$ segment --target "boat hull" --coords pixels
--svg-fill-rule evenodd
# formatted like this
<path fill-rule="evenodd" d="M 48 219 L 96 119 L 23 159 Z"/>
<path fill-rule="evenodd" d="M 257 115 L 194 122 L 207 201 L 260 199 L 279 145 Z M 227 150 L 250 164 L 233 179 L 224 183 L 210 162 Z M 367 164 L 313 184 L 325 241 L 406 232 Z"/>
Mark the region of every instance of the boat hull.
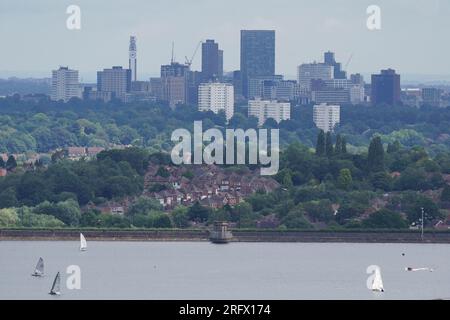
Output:
<path fill-rule="evenodd" d="M 232 239 L 232 238 L 227 239 L 223 239 L 211 238 L 210 241 L 211 243 L 218 244 L 225 244 L 229 243 Z"/>

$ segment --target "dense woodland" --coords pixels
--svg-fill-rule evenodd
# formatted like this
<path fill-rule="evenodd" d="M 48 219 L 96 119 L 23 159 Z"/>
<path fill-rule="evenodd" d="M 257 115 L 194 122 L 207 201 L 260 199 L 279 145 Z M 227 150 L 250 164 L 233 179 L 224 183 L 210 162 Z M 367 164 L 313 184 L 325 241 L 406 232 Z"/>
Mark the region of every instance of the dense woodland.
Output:
<path fill-rule="evenodd" d="M 345 135 L 335 137 L 320 132 L 316 138 L 315 151 L 297 142 L 289 145 L 282 151 L 280 173 L 275 177 L 283 187 L 269 194 L 260 191 L 233 207 L 226 206 L 216 210 L 196 204 L 191 207 L 178 207 L 170 212 L 165 212 L 156 200 L 142 196 L 144 174 L 149 161 L 167 161 L 167 154 L 149 152 L 138 148 L 104 151 L 94 160 L 71 161 L 56 157 L 48 167 L 38 163 L 31 169 L 9 164 L 10 174 L 0 180 L 0 227 L 94 227 L 137 228 L 182 228 L 207 225 L 217 220 L 229 220 L 241 228 L 316 229 L 382 228 L 404 229 L 420 221 L 422 207 L 425 212 L 425 225 L 431 227 L 449 215 L 450 201 L 450 188 L 446 182 L 450 174 L 450 153 L 442 153 L 431 158 L 423 147 L 406 148 L 398 142 L 383 145 L 380 137 L 373 138 L 366 153 L 353 154 L 348 151 Z M 114 199 L 122 199 L 131 197 L 134 201 L 124 216 L 103 214 L 90 206 Z"/>
<path fill-rule="evenodd" d="M 175 111 L 162 104 L 137 103 L 125 105 L 117 101 L 106 103 L 73 99 L 68 104 L 45 101 L 38 103 L 21 101 L 17 96 L 0 100 L 0 153 L 23 153 L 33 151 L 43 153 L 70 146 L 95 146 L 106 147 L 114 144 L 131 145 L 151 151 L 167 151 L 171 149 L 170 136 L 174 129 L 181 128 L 191 129 L 195 120 L 203 120 L 203 126 L 205 130 L 212 127 L 225 128 L 225 114 L 216 115 L 212 112 L 202 113 L 191 106 L 180 106 Z M 377 107 L 361 106 L 342 106 L 341 123 L 336 132 L 346 136 L 349 151 L 354 153 L 366 152 L 370 141 L 375 135 L 379 135 L 385 145 L 397 141 L 404 147 L 423 146 L 432 156 L 450 149 L 450 108 L 436 108 L 428 107 L 416 108 L 401 106 L 388 106 L 382 105 Z M 318 131 L 312 120 L 312 106 L 292 106 L 291 120 L 284 121 L 279 125 L 269 118 L 264 127 L 279 127 L 281 141 L 284 146 L 297 141 L 310 148 L 314 148 Z M 231 128 L 256 128 L 257 124 L 256 118 L 246 116 L 246 107 L 237 107 L 235 115 L 227 126 Z"/>

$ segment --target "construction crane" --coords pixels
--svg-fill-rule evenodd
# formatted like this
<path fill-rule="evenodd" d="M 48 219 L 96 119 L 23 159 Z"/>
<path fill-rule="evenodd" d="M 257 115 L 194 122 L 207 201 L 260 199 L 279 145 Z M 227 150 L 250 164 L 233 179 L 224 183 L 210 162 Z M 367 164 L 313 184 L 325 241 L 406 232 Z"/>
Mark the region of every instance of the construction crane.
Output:
<path fill-rule="evenodd" d="M 186 65 L 190 68 L 197 53 L 199 49 L 199 48 L 203 41 L 201 40 L 197 45 L 197 46 L 190 60 L 186 55 L 185 57 L 186 61 Z"/>
<path fill-rule="evenodd" d="M 344 70 L 347 70 L 347 68 L 350 63 L 351 62 L 354 55 L 353 52 L 345 65 Z"/>
<path fill-rule="evenodd" d="M 172 45 L 171 60 L 171 64 L 175 63 L 174 62 L 174 58 L 175 60 L 174 55 L 174 45 L 175 47 L 174 41 L 172 41 Z"/>

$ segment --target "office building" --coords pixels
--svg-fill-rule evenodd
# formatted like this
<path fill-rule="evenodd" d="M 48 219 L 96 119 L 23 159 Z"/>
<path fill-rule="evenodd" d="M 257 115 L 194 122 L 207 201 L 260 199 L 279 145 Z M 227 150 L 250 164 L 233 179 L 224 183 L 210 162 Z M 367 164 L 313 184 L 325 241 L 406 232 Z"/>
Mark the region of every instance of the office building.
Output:
<path fill-rule="evenodd" d="M 382 70 L 380 74 L 372 74 L 371 91 L 371 101 L 373 105 L 387 104 L 388 105 L 395 105 L 400 102 L 401 94 L 400 79 L 400 75 L 396 74 L 395 70 L 392 69 Z"/>
<path fill-rule="evenodd" d="M 198 105 L 199 111 L 212 111 L 217 114 L 219 111 L 224 110 L 227 120 L 232 119 L 234 112 L 234 89 L 232 84 L 222 83 L 216 83 L 205 83 L 200 85 L 198 91 Z"/>
<path fill-rule="evenodd" d="M 292 80 L 267 80 L 262 83 L 263 90 L 262 100 L 266 100 L 289 101 L 296 100 L 297 94 L 297 82 Z"/>
<path fill-rule="evenodd" d="M 266 81 L 279 81 L 283 80 L 283 76 L 281 75 L 273 75 L 271 76 L 254 76 L 248 79 L 248 96 L 247 94 L 248 99 L 252 99 L 261 98 L 263 97 L 263 83 Z"/>
<path fill-rule="evenodd" d="M 325 132 L 333 132 L 335 128 L 340 122 L 340 105 L 333 105 L 321 104 L 313 106 L 313 121 L 317 127 Z"/>
<path fill-rule="evenodd" d="M 85 86 L 83 92 L 83 99 L 85 100 L 102 101 L 107 103 L 107 102 L 111 101 L 114 97 L 112 93 L 113 92 L 106 92 L 98 91 L 92 87 L 90 86 Z"/>
<path fill-rule="evenodd" d="M 223 77 L 223 51 L 219 49 L 219 45 L 213 40 L 206 40 L 206 42 L 202 43 L 202 73 L 204 82 L 215 81 L 221 81 Z"/>
<path fill-rule="evenodd" d="M 137 52 L 136 41 L 136 37 L 132 36 L 130 37 L 129 52 L 129 68 L 131 71 L 131 81 L 137 81 Z"/>
<path fill-rule="evenodd" d="M 372 88 L 371 84 L 365 83 L 364 86 L 365 96 L 365 100 L 366 102 L 370 102 L 371 100 L 371 88 Z"/>
<path fill-rule="evenodd" d="M 128 103 L 131 102 L 153 102 L 157 100 L 156 97 L 152 94 L 150 81 L 135 81 L 131 83 L 131 89 L 129 93 L 125 94 L 124 102 Z"/>
<path fill-rule="evenodd" d="M 298 67 L 297 74 L 297 79 L 300 87 L 304 88 L 311 91 L 311 81 L 320 79 L 321 80 L 330 80 L 334 78 L 334 67 L 323 63 L 311 63 L 307 64 L 303 64 Z"/>
<path fill-rule="evenodd" d="M 407 106 L 419 108 L 423 103 L 422 98 L 422 92 L 421 88 L 415 87 L 417 88 L 413 88 L 409 87 L 410 88 L 402 88 L 401 91 L 401 102 L 402 104 Z"/>
<path fill-rule="evenodd" d="M 258 120 L 258 125 L 261 126 L 270 118 L 274 120 L 278 123 L 282 121 L 290 119 L 291 108 L 291 104 L 287 102 L 281 102 L 266 100 L 257 99 L 253 100 L 249 100 L 248 103 L 249 104 L 248 111 L 248 116 L 255 116 Z"/>
<path fill-rule="evenodd" d="M 113 66 L 112 69 L 106 69 L 97 72 L 97 91 L 104 92 L 111 92 L 115 98 L 123 100 L 125 96 L 125 94 L 130 92 L 131 88 L 131 69 L 124 69 L 120 66 Z"/>
<path fill-rule="evenodd" d="M 365 103 L 365 89 L 363 85 L 355 85 L 350 88 L 349 89 L 350 98 L 350 102 L 353 106 L 354 105 Z"/>
<path fill-rule="evenodd" d="M 232 82 L 234 87 L 235 101 L 237 103 L 243 102 L 245 101 L 245 97 L 243 95 L 242 88 L 243 90 L 242 79 L 242 74 L 240 70 L 238 70 L 233 72 L 233 77 Z"/>
<path fill-rule="evenodd" d="M 223 50 L 219 50 L 218 53 L 219 58 L 218 59 L 219 63 L 218 61 L 219 78 L 218 76 L 219 81 L 225 80 L 224 79 L 224 54 Z"/>
<path fill-rule="evenodd" d="M 163 101 L 163 98 L 162 81 L 160 77 L 158 78 L 152 77 L 154 78 L 150 78 L 150 90 L 151 94 L 155 97 L 157 101 Z"/>
<path fill-rule="evenodd" d="M 341 63 L 336 62 L 334 52 L 328 51 L 324 53 L 324 63 L 327 65 L 332 66 L 334 67 L 333 71 L 333 75 L 335 79 L 345 79 L 347 78 L 346 73 L 345 71 L 341 70 Z"/>
<path fill-rule="evenodd" d="M 201 83 L 202 83 L 206 82 L 204 81 L 202 72 L 198 71 L 189 71 L 188 74 L 188 94 L 187 103 L 191 105 L 196 105 L 198 101 L 198 89 Z"/>
<path fill-rule="evenodd" d="M 170 76 L 165 78 L 164 78 L 162 83 L 163 89 L 163 100 L 169 103 L 170 108 L 174 108 L 178 105 L 182 105 L 186 104 L 188 96 L 186 78 L 181 76 Z"/>
<path fill-rule="evenodd" d="M 69 101 L 72 98 L 81 98 L 81 90 L 79 82 L 79 74 L 77 70 L 72 70 L 67 67 L 61 67 L 57 70 L 52 70 L 51 91 L 51 100 L 55 101 L 59 101 L 61 100 L 65 102 Z"/>
<path fill-rule="evenodd" d="M 242 92 L 245 98 L 248 98 L 249 79 L 259 76 L 271 76 L 275 75 L 275 30 L 241 30 L 241 47 L 240 68 L 242 80 Z"/>
<path fill-rule="evenodd" d="M 350 76 L 350 80 L 353 84 L 360 85 L 364 86 L 365 85 L 364 81 L 364 77 L 361 74 L 357 73 L 355 74 L 351 74 Z"/>
<path fill-rule="evenodd" d="M 171 108 L 175 108 L 176 105 L 181 104 L 186 104 L 189 99 L 189 77 L 190 69 L 188 65 L 181 64 L 173 61 L 170 65 L 165 65 L 161 66 L 161 100 L 168 102 Z"/>
<path fill-rule="evenodd" d="M 150 81 L 133 81 L 131 84 L 131 92 L 150 92 L 151 90 Z"/>
<path fill-rule="evenodd" d="M 187 78 L 190 68 L 189 66 L 185 64 L 181 64 L 177 62 L 171 62 L 171 64 L 167 65 L 162 65 L 161 68 L 161 78 L 163 78 L 171 76 L 180 76 L 184 77 L 185 75 Z"/>
<path fill-rule="evenodd" d="M 328 51 L 324 53 L 324 63 L 328 65 L 332 65 L 336 62 L 335 60 L 335 56 L 334 52 Z"/>
<path fill-rule="evenodd" d="M 351 80 L 345 79 L 339 79 L 323 80 L 320 79 L 316 80 L 311 80 L 311 100 L 318 104 L 326 103 L 329 104 L 336 104 L 340 105 L 345 104 L 360 104 L 364 102 L 364 97 L 365 91 L 363 85 L 353 83 Z"/>
<path fill-rule="evenodd" d="M 313 91 L 311 93 L 311 100 L 318 104 L 350 104 L 350 93 L 348 89 L 338 88 L 325 88 L 325 89 Z"/>
<path fill-rule="evenodd" d="M 326 87 L 336 89 L 348 89 L 356 85 L 350 80 L 346 79 L 332 79 L 330 80 L 323 80 L 323 83 Z"/>
<path fill-rule="evenodd" d="M 442 90 L 437 88 L 423 88 L 422 91 L 422 97 L 423 103 L 424 105 L 441 107 L 441 102 Z"/>

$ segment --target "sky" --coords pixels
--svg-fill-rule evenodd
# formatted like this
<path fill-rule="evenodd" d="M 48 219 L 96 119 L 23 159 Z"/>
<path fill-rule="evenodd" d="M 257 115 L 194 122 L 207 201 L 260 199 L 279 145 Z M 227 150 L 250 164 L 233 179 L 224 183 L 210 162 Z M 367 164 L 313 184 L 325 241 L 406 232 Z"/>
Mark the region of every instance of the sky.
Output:
<path fill-rule="evenodd" d="M 346 65 L 349 72 L 373 73 L 390 66 L 403 75 L 444 79 L 450 80 L 450 18 L 450 0 L 231 0 L 0 0 L 0 79 L 12 76 L 49 77 L 52 70 L 62 65 L 79 70 L 83 81 L 95 81 L 95 71 L 115 65 L 128 66 L 128 44 L 130 35 L 137 36 L 138 58 L 138 78 L 142 81 L 159 74 L 160 65 L 170 63 L 172 40 L 175 44 L 175 58 L 180 62 L 185 62 L 185 56 L 191 57 L 200 40 L 215 39 L 224 51 L 224 69 L 228 71 L 239 70 L 240 42 L 240 29 L 276 29 L 276 72 L 295 79 L 297 65 L 322 60 L 324 51 L 330 50 L 336 52 L 336 59 Z M 66 10 L 69 5 L 78 5 L 81 10 L 81 30 L 68 30 L 66 26 L 67 15 Z M 368 15 L 365 11 L 369 5 L 378 5 L 381 10 L 381 30 L 370 31 L 366 26 Z M 201 62 L 201 49 L 193 60 L 193 70 L 199 70 Z"/>

